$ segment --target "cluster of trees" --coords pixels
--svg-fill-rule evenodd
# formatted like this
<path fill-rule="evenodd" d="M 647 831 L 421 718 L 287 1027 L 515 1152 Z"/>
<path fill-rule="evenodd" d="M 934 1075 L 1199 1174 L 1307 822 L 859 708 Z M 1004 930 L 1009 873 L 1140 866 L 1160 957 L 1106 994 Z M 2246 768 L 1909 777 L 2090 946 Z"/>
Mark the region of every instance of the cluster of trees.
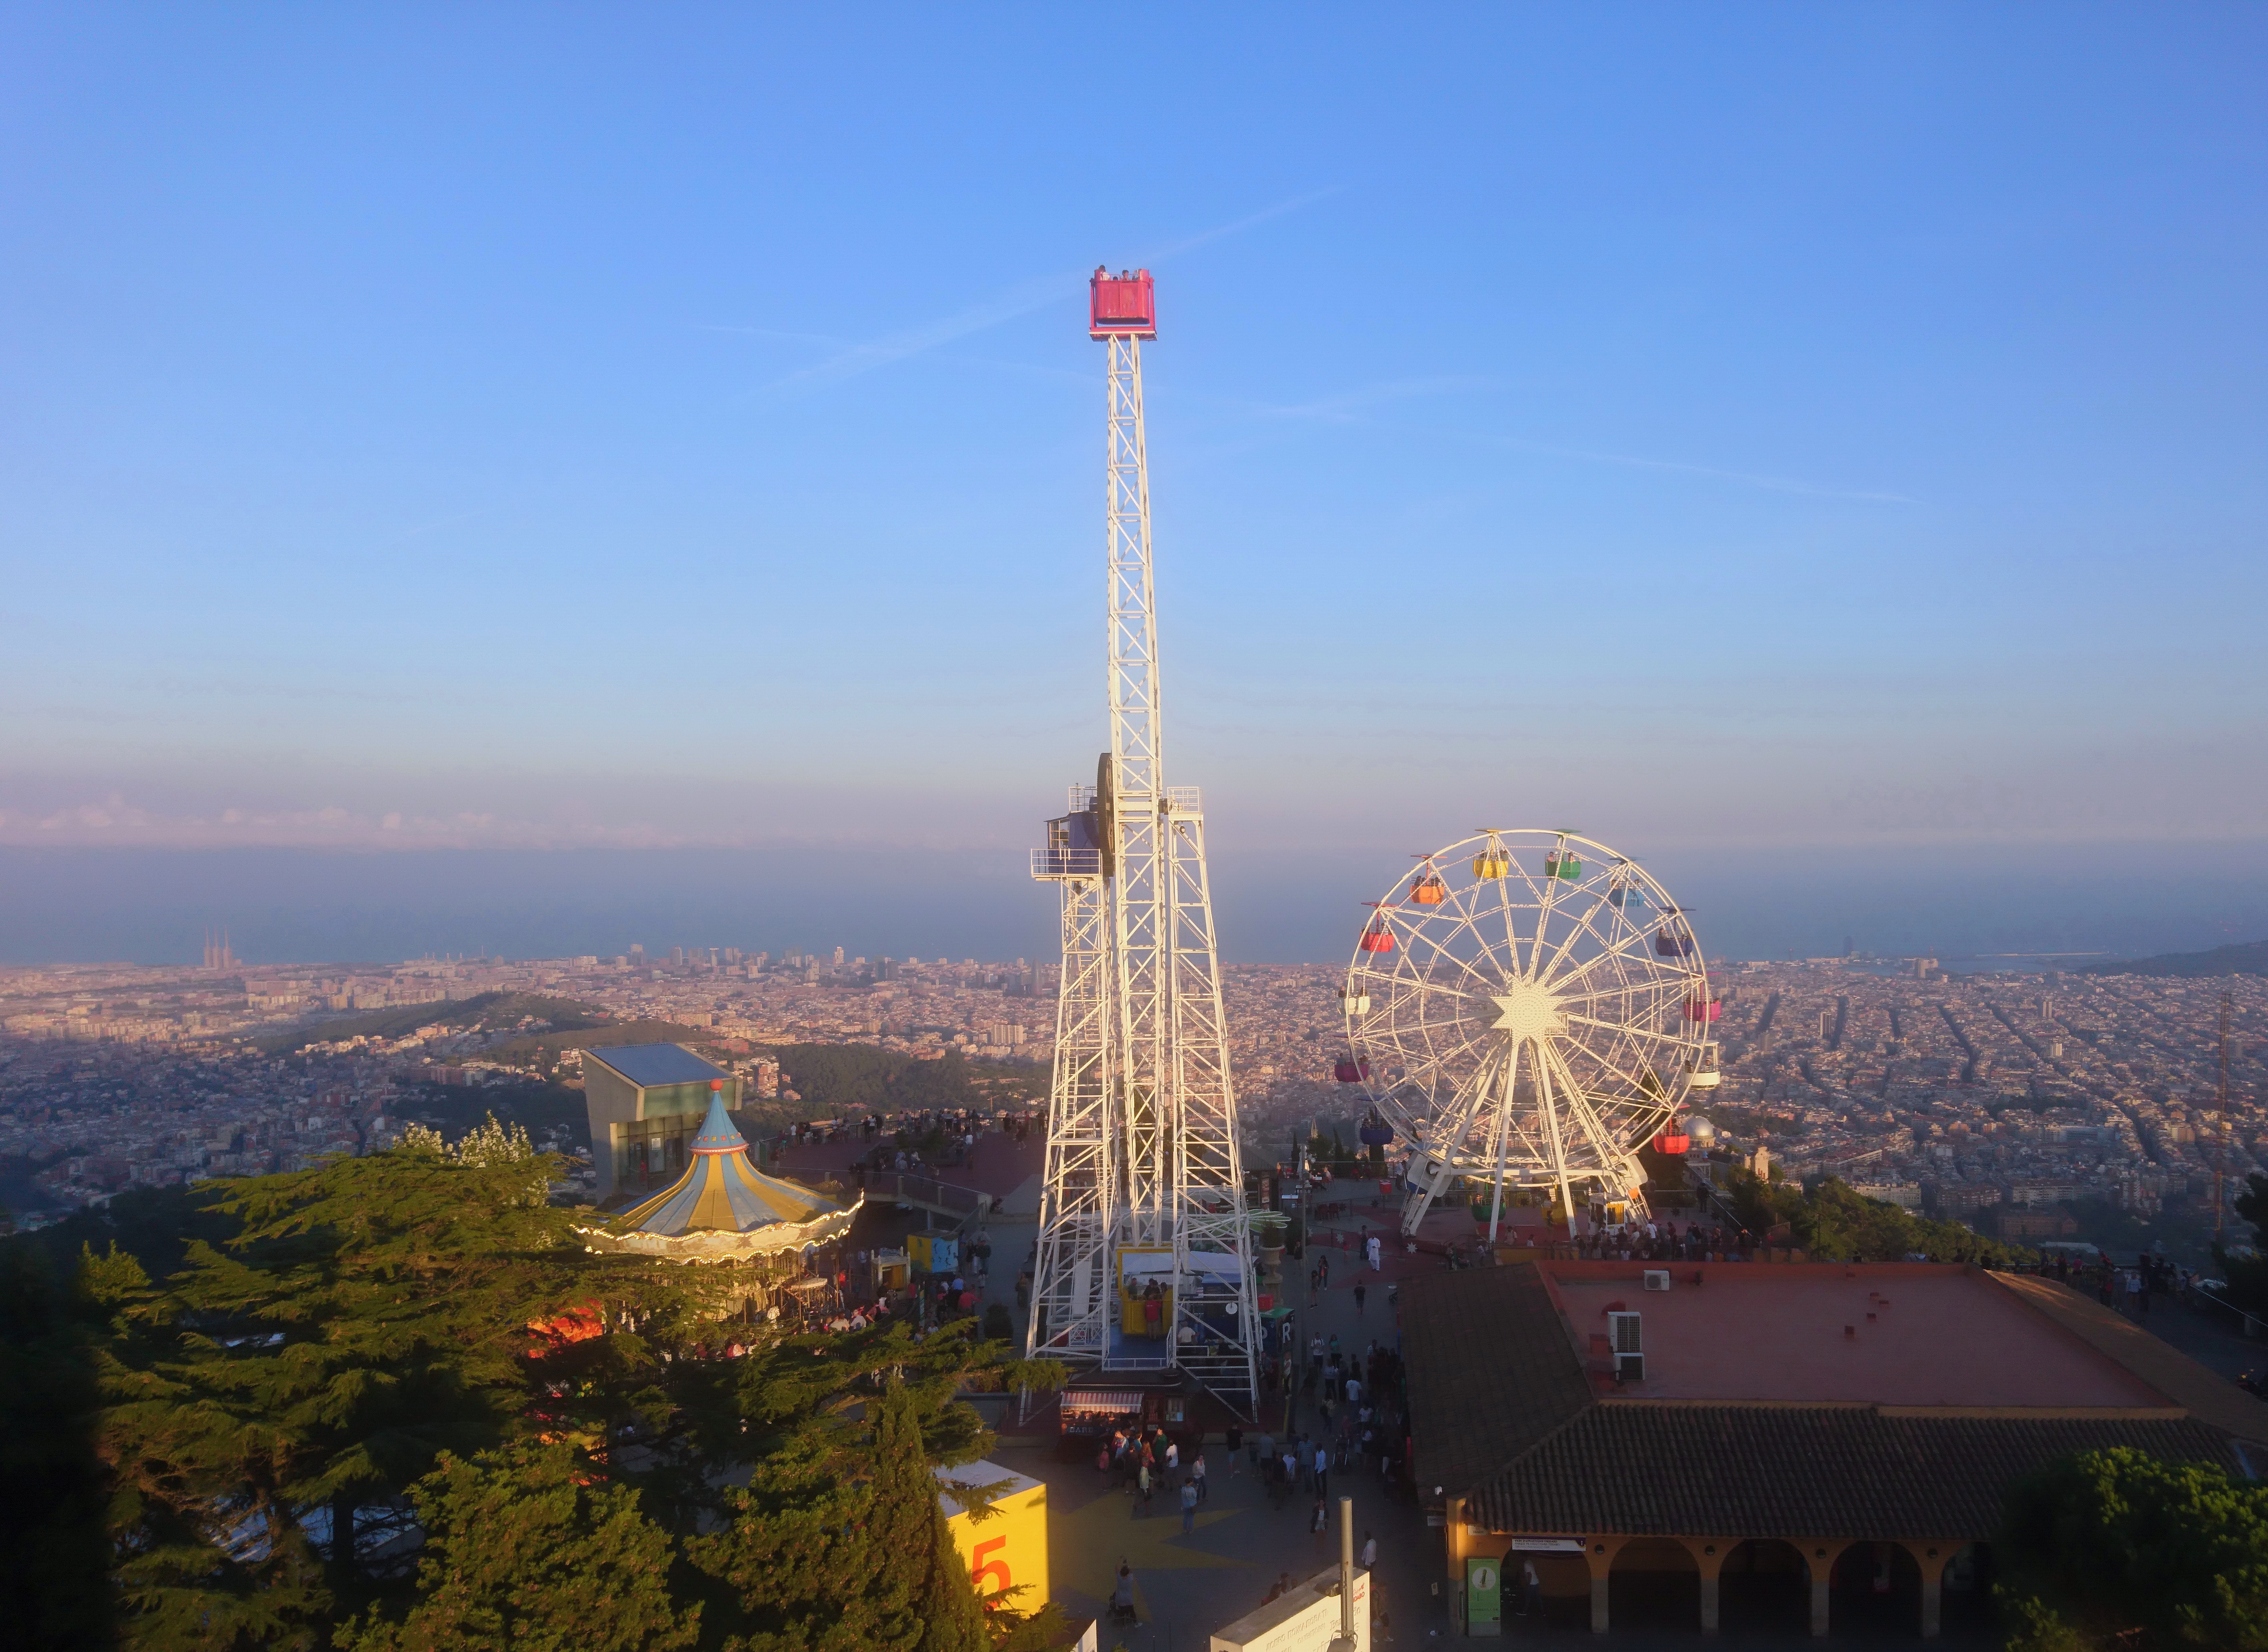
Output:
<path fill-rule="evenodd" d="M 790 1044 L 775 1051 L 784 1077 L 809 1104 L 821 1110 L 849 1109 L 879 1113 L 985 1108 L 1024 1104 L 1046 1094 L 1046 1075 L 1006 1070 L 976 1073 L 957 1050 L 931 1061 L 869 1045 Z"/>
<path fill-rule="evenodd" d="M 2209 1648 L 2217 1652 L 2262 1652 L 2268 1648 L 2268 1484 L 2236 1480 L 2220 1468 L 2167 1462 L 2124 1448 L 2081 1453 L 2063 1460 L 2015 1488 L 1995 1555 L 2003 1577 L 1994 1590 L 2007 1630 L 2007 1652 L 2146 1652 L 2148 1648 Z"/>
<path fill-rule="evenodd" d="M 441 1024 L 464 1031 L 512 1028 L 527 1015 L 548 1021 L 556 1034 L 606 1025 L 607 1013 L 576 1000 L 510 992 L 490 992 L 459 999 L 445 999 L 385 1008 L 329 1020 L 312 1028 L 298 1028 L 255 1041 L 257 1047 L 270 1054 L 284 1054 L 300 1048 L 312 1039 L 332 1041 L 360 1036 L 393 1038 L 402 1036 L 422 1025 Z"/>
<path fill-rule="evenodd" d="M 2233 1254 L 2217 1244 L 2215 1258 L 2228 1284 L 2228 1295 L 2235 1305 L 2255 1314 L 2268 1317 L 2268 1256 L 2262 1253 L 2268 1250 L 2268 1175 L 2255 1173 L 2249 1176 L 2246 1188 L 2234 1201 L 2236 1212 L 2254 1227 L 2251 1254 Z"/>
<path fill-rule="evenodd" d="M 1889 1203 L 1861 1196 L 1839 1178 L 1828 1177 L 1808 1187 L 1777 1176 L 1762 1177 L 1734 1165 L 1720 1185 L 1740 1223 L 1761 1242 L 1770 1234 L 1785 1231 L 1787 1243 L 1822 1261 L 1896 1261 L 1917 1254 L 1934 1262 L 1980 1262 L 2000 1265 L 2036 1259 L 2034 1251 L 1980 1235 L 1959 1222 L 1924 1219 Z"/>
<path fill-rule="evenodd" d="M 1366 1176 L 1377 1175 L 1385 1165 L 1386 1150 L 1384 1147 L 1370 1147 L 1344 1139 L 1335 1125 L 1326 1132 L 1320 1129 L 1312 1132 L 1306 1147 L 1310 1164 L 1329 1169 L 1336 1176 Z"/>
<path fill-rule="evenodd" d="M 390 1153 L 122 1205 L 105 1242 L 59 1247 L 51 1231 L 0 1241 L 0 1449 L 11 1494 L 0 1502 L 0 1600 L 13 1645 L 77 1648 L 537 1647 L 990 1652 L 1046 1642 L 1052 1616 L 979 1600 L 951 1541 L 931 1468 L 981 1457 L 990 1436 L 953 1391 L 976 1378 L 1007 1386 L 1057 1380 L 1052 1368 L 1018 1365 L 966 1320 L 918 1339 L 896 1324 L 841 1336 L 775 1335 L 731 1318 L 714 1272 L 590 1254 L 541 1192 L 552 1168 L 515 1132 L 490 1129 L 452 1151 L 423 1136 Z"/>

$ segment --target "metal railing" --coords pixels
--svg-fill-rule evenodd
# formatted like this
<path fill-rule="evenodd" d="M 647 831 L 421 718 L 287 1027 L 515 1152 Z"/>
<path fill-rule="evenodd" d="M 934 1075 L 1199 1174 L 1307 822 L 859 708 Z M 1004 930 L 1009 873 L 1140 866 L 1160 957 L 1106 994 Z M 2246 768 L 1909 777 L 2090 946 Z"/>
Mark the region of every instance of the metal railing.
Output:
<path fill-rule="evenodd" d="M 2190 1294 L 2198 1301 L 2233 1316 L 2238 1320 L 2241 1334 L 2249 1339 L 2257 1339 L 2268 1325 L 2261 1317 L 2193 1284 L 2190 1287 Z"/>
<path fill-rule="evenodd" d="M 1036 848 L 1031 851 L 1031 876 L 1035 879 L 1094 878 L 1101 876 L 1101 859 L 1100 849 Z"/>
<path fill-rule="evenodd" d="M 991 1194 L 905 1172 L 875 1171 L 867 1173 L 865 1184 L 869 1198 L 885 1198 L 923 1205 L 942 1213 L 965 1219 L 983 1216 L 990 1212 L 993 1202 Z"/>

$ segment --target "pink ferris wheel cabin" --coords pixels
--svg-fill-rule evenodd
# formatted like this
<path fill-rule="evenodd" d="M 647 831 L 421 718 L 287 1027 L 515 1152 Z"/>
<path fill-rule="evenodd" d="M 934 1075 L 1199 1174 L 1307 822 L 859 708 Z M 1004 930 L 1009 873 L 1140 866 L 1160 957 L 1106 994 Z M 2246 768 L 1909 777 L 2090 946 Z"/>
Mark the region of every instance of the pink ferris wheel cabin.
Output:
<path fill-rule="evenodd" d="M 1091 338 L 1126 337 L 1155 340 L 1153 280 L 1149 270 L 1123 271 L 1113 277 L 1104 267 L 1099 267 L 1091 278 Z"/>

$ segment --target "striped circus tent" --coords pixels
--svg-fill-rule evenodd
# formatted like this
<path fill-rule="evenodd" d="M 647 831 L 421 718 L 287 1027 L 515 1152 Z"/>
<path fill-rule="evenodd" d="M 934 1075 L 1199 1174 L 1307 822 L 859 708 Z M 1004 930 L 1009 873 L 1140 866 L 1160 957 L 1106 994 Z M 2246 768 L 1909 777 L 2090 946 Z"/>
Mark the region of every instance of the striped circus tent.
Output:
<path fill-rule="evenodd" d="M 847 1233 L 863 1197 L 848 1208 L 801 1184 L 767 1174 L 756 1168 L 748 1145 L 725 1110 L 721 1083 L 712 1083 L 709 1112 L 691 1144 L 688 1168 L 673 1184 L 620 1214 L 603 1228 L 581 1230 L 592 1248 L 685 1261 L 733 1261 L 771 1257 L 836 1241 Z"/>

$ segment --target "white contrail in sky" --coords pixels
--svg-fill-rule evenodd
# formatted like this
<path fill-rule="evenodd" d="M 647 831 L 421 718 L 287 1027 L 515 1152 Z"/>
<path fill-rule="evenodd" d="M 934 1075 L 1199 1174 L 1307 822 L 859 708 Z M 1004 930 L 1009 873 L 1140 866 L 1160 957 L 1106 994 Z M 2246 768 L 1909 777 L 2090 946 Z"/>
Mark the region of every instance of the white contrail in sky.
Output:
<path fill-rule="evenodd" d="M 840 349 L 821 361 L 761 386 L 755 394 L 777 397 L 798 396 L 902 360 L 1074 297 L 1088 277 L 1085 269 L 1075 275 L 1056 275 L 1031 279 L 951 315 L 906 330 Z M 1306 193 L 1168 245 L 1153 257 L 1156 264 L 1297 210 L 1336 192 L 1336 188 Z M 760 328 L 713 326 L 707 330 L 733 331 L 764 336 L 809 338 L 815 336 Z"/>

